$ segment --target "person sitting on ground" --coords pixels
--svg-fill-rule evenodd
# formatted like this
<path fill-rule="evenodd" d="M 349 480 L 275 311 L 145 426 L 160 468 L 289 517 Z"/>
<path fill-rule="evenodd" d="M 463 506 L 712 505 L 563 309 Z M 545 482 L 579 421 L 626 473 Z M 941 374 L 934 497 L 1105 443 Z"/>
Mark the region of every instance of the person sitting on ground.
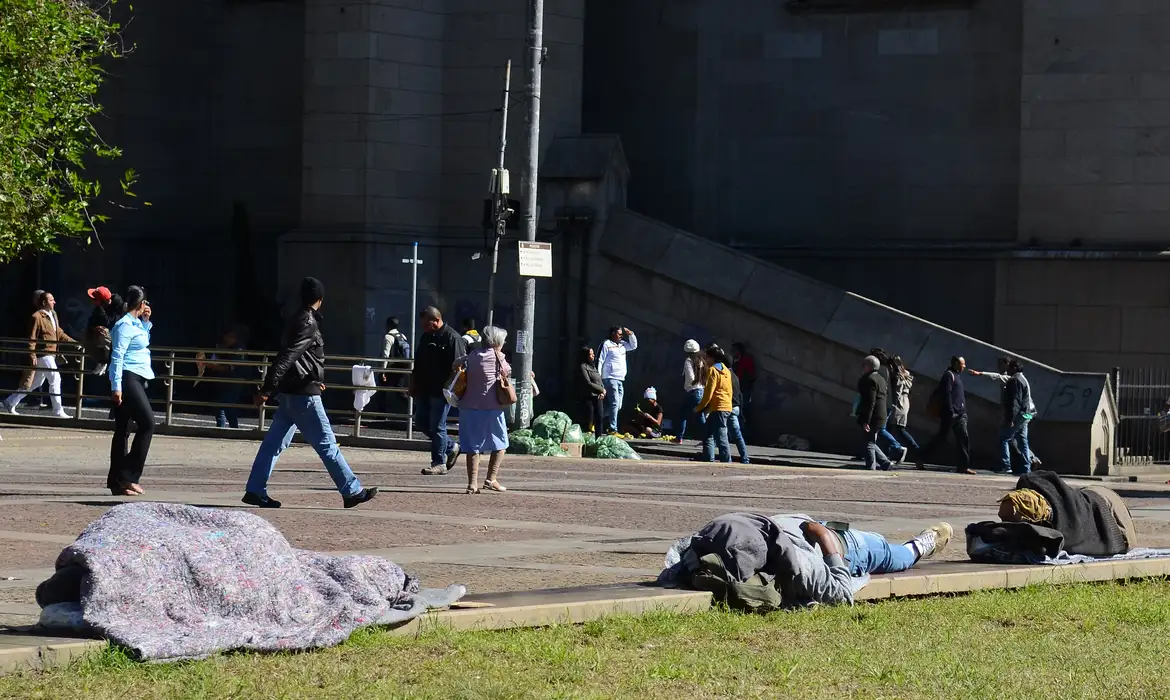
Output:
<path fill-rule="evenodd" d="M 676 545 L 678 561 L 660 574 L 659 581 L 714 592 L 717 600 L 738 608 L 764 611 L 777 608 L 821 604 L 852 603 L 856 593 L 868 582 L 868 575 L 901 572 L 945 549 L 954 532 L 945 521 L 932 526 L 904 544 L 892 544 L 881 534 L 852 529 L 847 523 L 819 522 L 803 514 L 769 516 L 752 513 L 733 513 L 716 518 L 691 537 Z"/>
<path fill-rule="evenodd" d="M 643 400 L 636 405 L 628 427 L 628 432 L 636 437 L 655 439 L 662 437 L 661 427 L 663 416 L 663 410 L 657 399 L 657 393 L 655 387 L 650 387 L 645 390 Z"/>

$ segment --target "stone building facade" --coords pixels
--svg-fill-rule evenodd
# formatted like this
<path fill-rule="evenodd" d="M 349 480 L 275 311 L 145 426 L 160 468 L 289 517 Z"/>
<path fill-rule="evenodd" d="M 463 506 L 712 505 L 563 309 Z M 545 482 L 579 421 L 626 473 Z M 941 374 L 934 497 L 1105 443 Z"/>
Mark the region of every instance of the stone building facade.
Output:
<path fill-rule="evenodd" d="M 1162 253 L 1170 214 L 1170 4 L 1148 0 L 919 0 L 914 11 L 891 11 L 883 0 L 805 0 L 796 7 L 777 0 L 546 0 L 542 142 L 583 133 L 617 133 L 628 159 L 630 209 L 1066 370 L 1102 371 L 1119 364 L 1155 364 L 1170 360 L 1170 278 Z M 136 52 L 115 68 L 103 97 L 108 117 L 101 129 L 140 173 L 139 195 L 153 206 L 119 214 L 103 236 L 103 249 L 71 250 L 40 262 L 40 279 L 78 316 L 86 311 L 83 289 L 97 283 L 147 285 L 158 307 L 182 315 L 183 324 L 159 324 L 166 343 L 207 343 L 225 321 L 270 317 L 299 275 L 316 271 L 331 289 L 329 318 L 339 350 L 372 352 L 385 315 L 409 316 L 409 244 L 421 242 L 421 301 L 440 303 L 452 316 L 486 316 L 486 264 L 470 257 L 483 248 L 482 205 L 497 146 L 503 63 L 514 59 L 509 165 L 519 182 L 524 145 L 526 0 L 196 0 L 138 4 L 125 36 Z M 501 278 L 497 316 L 513 323 L 514 274 Z M 2 282 L 10 299 L 30 277 L 13 266 Z M 559 302 L 540 305 L 541 319 L 555 317 Z"/>

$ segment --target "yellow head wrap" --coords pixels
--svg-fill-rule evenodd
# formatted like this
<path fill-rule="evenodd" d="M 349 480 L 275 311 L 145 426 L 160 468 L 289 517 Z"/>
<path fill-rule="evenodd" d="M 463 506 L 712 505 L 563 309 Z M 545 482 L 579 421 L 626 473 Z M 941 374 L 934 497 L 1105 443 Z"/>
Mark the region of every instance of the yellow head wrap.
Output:
<path fill-rule="evenodd" d="M 1041 523 L 1050 521 L 1052 514 L 1051 506 L 1040 493 L 1030 489 L 1018 489 L 1010 492 L 1000 500 L 1000 519 L 1006 522 L 1016 522 Z"/>

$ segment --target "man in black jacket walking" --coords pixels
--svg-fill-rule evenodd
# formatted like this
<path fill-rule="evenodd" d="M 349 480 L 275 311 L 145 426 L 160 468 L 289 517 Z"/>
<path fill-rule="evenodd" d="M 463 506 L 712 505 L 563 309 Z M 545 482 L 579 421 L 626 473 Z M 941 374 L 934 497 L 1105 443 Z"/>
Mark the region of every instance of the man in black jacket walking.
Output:
<path fill-rule="evenodd" d="M 450 408 L 443 395 L 444 384 L 451 375 L 456 361 L 465 358 L 467 354 L 467 346 L 462 336 L 443 321 L 441 312 L 436 307 L 426 307 L 419 316 L 425 332 L 418 344 L 413 371 L 410 377 L 410 394 L 415 400 L 416 419 L 422 423 L 422 430 L 431 440 L 431 466 L 422 469 L 423 475 L 442 475 L 450 471 L 459 455 L 458 443 L 448 437 L 447 422 Z"/>
<path fill-rule="evenodd" d="M 953 432 L 956 437 L 959 461 L 956 472 L 962 474 L 976 474 L 970 467 L 970 440 L 968 430 L 968 418 L 965 402 L 965 391 L 961 376 L 966 366 L 964 357 L 951 357 L 951 363 L 941 379 L 935 395 L 932 399 L 938 407 L 940 424 L 938 431 L 931 441 L 919 452 L 916 466 L 920 469 L 924 468 L 923 460 L 935 451 L 946 441 L 948 432 Z"/>
<path fill-rule="evenodd" d="M 324 344 L 319 324 L 321 319 L 319 311 L 323 300 L 324 286 L 317 278 L 307 277 L 301 281 L 301 310 L 291 319 L 284 333 L 283 348 L 273 362 L 263 387 L 256 396 L 256 405 L 261 405 L 276 392 L 279 404 L 253 464 L 242 502 L 263 508 L 279 508 L 281 503 L 267 496 L 267 484 L 279 456 L 290 443 L 297 428 L 320 457 L 343 498 L 344 508 L 351 508 L 374 498 L 378 488 L 364 488 L 347 463 L 339 448 L 321 399 L 324 376 Z"/>
<path fill-rule="evenodd" d="M 877 444 L 877 438 L 884 428 L 888 417 L 888 383 L 880 372 L 881 361 L 871 354 L 862 360 L 865 372 L 858 382 L 858 393 L 860 397 L 858 416 L 858 422 L 866 433 L 866 467 L 871 470 L 881 469 L 887 471 L 893 467 L 892 463 Z"/>

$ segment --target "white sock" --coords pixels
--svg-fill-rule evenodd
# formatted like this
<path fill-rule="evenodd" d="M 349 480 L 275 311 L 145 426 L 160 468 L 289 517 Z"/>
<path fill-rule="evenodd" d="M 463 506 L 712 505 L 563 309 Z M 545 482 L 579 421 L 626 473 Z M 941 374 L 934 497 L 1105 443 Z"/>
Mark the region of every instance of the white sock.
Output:
<path fill-rule="evenodd" d="M 920 559 L 922 557 L 922 553 L 918 545 L 917 540 L 912 540 L 901 545 L 910 550 L 914 555 L 916 559 Z"/>

